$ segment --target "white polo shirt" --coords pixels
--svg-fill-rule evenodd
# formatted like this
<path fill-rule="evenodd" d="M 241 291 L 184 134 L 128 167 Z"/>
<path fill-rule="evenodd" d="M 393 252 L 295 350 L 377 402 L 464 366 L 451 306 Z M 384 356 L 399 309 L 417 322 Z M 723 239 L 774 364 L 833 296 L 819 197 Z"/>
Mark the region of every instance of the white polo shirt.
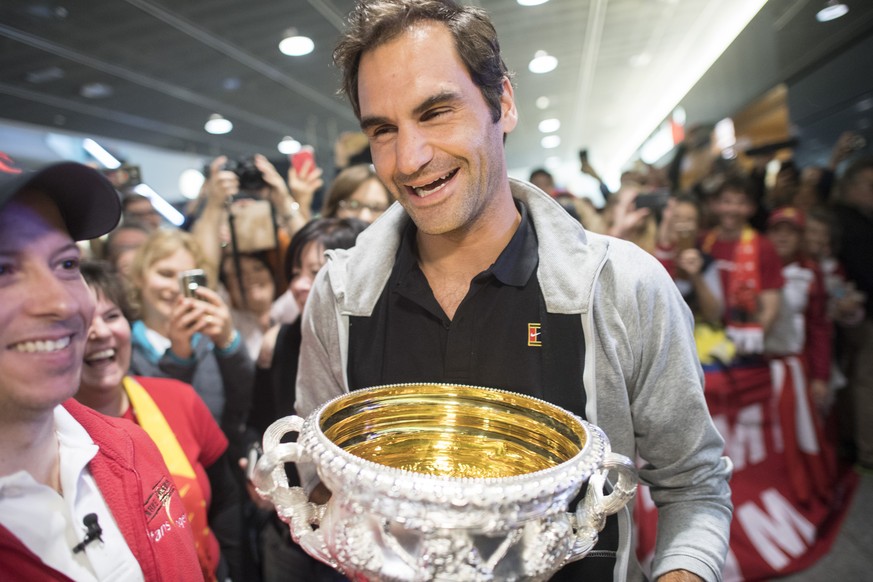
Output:
<path fill-rule="evenodd" d="M 22 471 L 0 478 L 0 522 L 46 564 L 74 580 L 83 582 L 110 581 L 143 581 L 143 575 L 139 565 L 132 554 L 87 466 L 99 449 L 82 426 L 61 405 L 54 409 L 54 419 L 59 441 L 60 459 L 60 475 L 63 497 L 50 487 L 37 482 L 28 472 Z M 91 513 L 96 514 L 102 531 L 102 542 L 95 540 L 88 544 L 83 552 L 73 553 L 73 548 L 85 538 L 86 528 L 83 524 L 84 516 Z"/>

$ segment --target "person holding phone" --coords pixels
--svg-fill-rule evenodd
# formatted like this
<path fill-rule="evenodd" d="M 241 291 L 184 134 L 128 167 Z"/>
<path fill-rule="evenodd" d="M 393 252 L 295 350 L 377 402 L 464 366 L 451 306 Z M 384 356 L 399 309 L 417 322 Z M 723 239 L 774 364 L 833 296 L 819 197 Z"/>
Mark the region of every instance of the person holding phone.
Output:
<path fill-rule="evenodd" d="M 130 369 L 134 375 L 172 378 L 191 384 L 204 401 L 232 444 L 238 443 L 250 403 L 254 364 L 231 320 L 229 308 L 218 293 L 206 286 L 197 286 L 191 298 L 185 296 L 179 274 L 204 267 L 202 252 L 191 234 L 178 230 L 162 229 L 153 233 L 137 251 L 131 270 L 134 309 L 139 317 L 132 325 L 133 350 Z"/>

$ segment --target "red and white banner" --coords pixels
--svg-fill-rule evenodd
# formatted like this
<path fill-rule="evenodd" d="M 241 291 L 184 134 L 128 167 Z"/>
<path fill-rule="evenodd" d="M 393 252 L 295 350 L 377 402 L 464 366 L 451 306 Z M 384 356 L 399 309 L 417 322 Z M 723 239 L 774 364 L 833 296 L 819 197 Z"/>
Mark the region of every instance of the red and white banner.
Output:
<path fill-rule="evenodd" d="M 830 549 L 847 510 L 858 481 L 856 474 L 848 468 L 837 466 L 834 444 L 822 432 L 820 419 L 809 398 L 801 361 L 792 357 L 775 360 L 768 366 L 706 370 L 706 397 L 714 422 L 726 441 L 725 453 L 735 463 L 731 485 L 734 510 L 729 551 L 724 574 L 725 582 L 765 580 L 799 571 L 810 566 Z M 646 487 L 641 487 L 637 500 L 638 551 L 643 564 L 649 563 L 655 545 L 656 511 Z"/>

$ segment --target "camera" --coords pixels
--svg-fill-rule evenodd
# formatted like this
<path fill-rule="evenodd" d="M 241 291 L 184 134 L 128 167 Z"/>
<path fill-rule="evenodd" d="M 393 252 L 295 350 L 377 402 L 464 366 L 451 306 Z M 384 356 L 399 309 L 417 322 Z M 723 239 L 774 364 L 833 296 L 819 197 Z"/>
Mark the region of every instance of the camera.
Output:
<path fill-rule="evenodd" d="M 667 204 L 670 196 L 670 190 L 667 188 L 661 188 L 639 194 L 635 200 L 635 206 L 637 209 L 646 208 L 654 212 L 661 212 Z"/>
<path fill-rule="evenodd" d="M 197 298 L 196 291 L 201 286 L 206 287 L 207 280 L 204 270 L 200 269 L 194 269 L 181 272 L 178 277 L 182 294 L 186 297 Z"/>
<path fill-rule="evenodd" d="M 230 171 L 236 174 L 239 180 L 239 186 L 241 191 L 255 191 L 267 186 L 262 174 L 255 165 L 253 157 L 247 157 L 237 160 L 229 159 L 221 169 L 225 171 Z M 210 170 L 208 164 L 204 171 L 204 176 L 208 179 L 210 175 Z"/>

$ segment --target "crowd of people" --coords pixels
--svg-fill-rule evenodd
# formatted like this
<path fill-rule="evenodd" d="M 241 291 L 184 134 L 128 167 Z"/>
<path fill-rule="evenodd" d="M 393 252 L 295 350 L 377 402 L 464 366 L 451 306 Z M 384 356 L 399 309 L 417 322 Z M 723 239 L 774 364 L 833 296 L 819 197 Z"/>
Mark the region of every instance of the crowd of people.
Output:
<path fill-rule="evenodd" d="M 659 513 L 657 552 L 642 557 L 650 576 L 661 581 L 718 580 L 729 548 L 731 441 L 708 408 L 700 368 L 726 373 L 739 396 L 748 370 L 767 375 L 765 383 L 810 405 L 812 429 L 819 441 L 838 440 L 843 459 L 873 471 L 873 430 L 866 420 L 873 401 L 873 282 L 866 262 L 873 240 L 873 158 L 855 158 L 853 133 L 840 138 L 829 166 L 799 169 L 787 161 L 770 184 L 764 158 L 731 163 L 715 155 L 689 179 L 684 144 L 671 165 L 628 170 L 602 207 L 557 189 L 545 169 L 532 173 L 531 184 L 508 178 L 502 147 L 517 122 L 513 88 L 486 13 L 437 0 L 392 0 L 358 5 L 334 57 L 363 132 L 344 134 L 338 142 L 332 179 L 310 159 L 282 175 L 264 155 L 256 154 L 243 174 L 223 155 L 211 161 L 199 198 L 189 205 L 182 229 L 164 224 L 147 197 L 117 194 L 96 172 L 72 163 L 0 178 L 0 304 L 4 352 L 0 359 L 0 433 L 9 444 L 0 460 L 0 560 L 28 579 L 199 579 L 226 581 L 343 580 L 342 575 L 304 553 L 246 475 L 268 424 L 295 411 L 304 416 L 334 395 L 368 386 L 418 380 L 496 386 L 552 401 L 605 428 L 615 451 L 640 460 L 640 474 Z M 631 552 L 632 514 L 626 509 L 608 520 L 594 557 L 565 566 L 555 579 L 629 580 L 640 573 Z M 316 475 L 288 466 L 288 481 L 321 496 Z M 510 338 L 535 322 L 545 339 L 525 346 Z M 13 494 L 38 496 L 38 514 L 12 503 Z M 47 546 L 37 523 L 44 515 L 54 537 Z M 383 88 L 399 82 L 409 89 L 401 95 Z M 580 171 L 600 178 L 585 158 Z M 316 277 L 330 259 L 331 277 Z M 415 147 L 428 142 L 430 158 Z"/>
<path fill-rule="evenodd" d="M 763 579 L 801 569 L 811 557 L 823 555 L 833 540 L 833 523 L 839 523 L 852 497 L 855 472 L 873 472 L 873 455 L 868 417 L 870 413 L 871 298 L 873 290 L 867 258 L 873 248 L 873 159 L 862 152 L 865 141 L 851 130 L 839 136 L 825 165 L 800 168 L 791 160 L 791 150 L 727 159 L 711 149 L 702 129 L 693 129 L 673 161 L 660 168 L 640 164 L 623 175 L 619 191 L 607 194 L 607 205 L 602 209 L 555 187 L 549 173 L 539 168 L 530 175 L 590 231 L 607 233 L 633 242 L 654 255 L 669 273 L 694 316 L 698 355 L 705 372 L 707 401 L 735 465 L 732 483 L 734 505 L 762 502 L 758 497 L 777 485 L 789 484 L 781 494 L 815 530 L 803 557 L 786 563 L 765 563 L 754 549 L 759 531 L 745 531 L 737 518 L 732 525 L 731 552 L 737 555 L 735 579 Z M 770 446 L 778 454 L 748 458 L 749 430 L 763 434 L 760 446 Z M 691 141 L 701 150 L 688 165 Z M 597 176 L 585 160 L 580 171 Z M 752 420 L 750 411 L 771 411 Z M 645 547 L 651 540 L 643 536 L 641 545 Z M 637 516 L 645 523 L 644 509 Z"/>

